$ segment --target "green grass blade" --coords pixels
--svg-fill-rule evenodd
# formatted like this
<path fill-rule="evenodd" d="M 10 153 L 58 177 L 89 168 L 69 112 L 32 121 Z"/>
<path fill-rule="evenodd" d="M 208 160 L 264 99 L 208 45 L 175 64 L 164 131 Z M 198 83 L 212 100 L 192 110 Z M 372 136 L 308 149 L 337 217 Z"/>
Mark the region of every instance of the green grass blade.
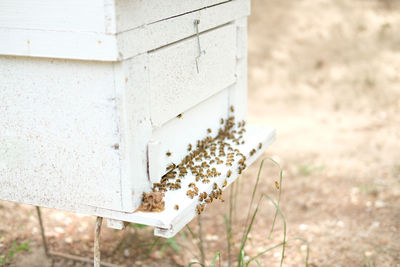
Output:
<path fill-rule="evenodd" d="M 279 243 L 279 244 L 273 246 L 266 249 L 259 253 L 255 256 L 251 258 L 246 262 L 246 266 L 248 266 L 252 261 L 256 261 L 258 257 L 259 257 L 270 251 L 283 245 L 283 243 Z"/>
<path fill-rule="evenodd" d="M 276 204 L 274 200 L 267 195 L 266 194 L 262 194 L 259 201 L 257 206 L 256 208 L 257 210 L 259 206 L 261 201 L 263 198 L 267 198 L 275 207 L 278 212 L 278 213 L 282 219 L 284 227 L 283 238 L 283 242 L 280 244 L 276 246 L 278 246 L 282 245 L 282 249 L 280 266 L 284 265 L 283 264 L 285 254 L 286 242 L 286 221 L 284 216 L 282 212 L 281 211 L 280 207 Z M 247 265 L 252 261 L 256 259 L 260 256 L 271 250 L 272 249 L 268 249 L 262 252 L 261 252 L 249 260 L 246 265 Z"/>
<path fill-rule="evenodd" d="M 246 231 L 241 243 L 240 252 L 239 256 L 238 257 L 238 266 L 243 266 L 244 262 L 243 263 L 244 257 L 244 247 L 247 241 L 248 237 L 249 234 L 251 230 L 256 216 L 258 211 L 259 204 L 258 203 L 250 221 L 249 225 L 246 229 Z M 261 201 L 261 197 L 260 200 L 259 202 Z"/>
<path fill-rule="evenodd" d="M 201 258 L 201 263 L 204 264 L 205 264 L 205 255 L 203 242 L 202 225 L 202 218 L 201 213 L 198 217 L 199 235 L 198 233 L 199 241 L 199 247 Z"/>
<path fill-rule="evenodd" d="M 279 163 L 274 160 L 271 157 L 270 160 L 280 168 L 280 174 L 279 189 L 278 196 L 278 200 L 277 204 L 279 208 L 280 205 L 281 195 L 282 189 L 283 171 Z M 271 238 L 274 228 L 275 224 L 278 213 L 278 209 L 276 209 L 274 216 L 273 222 L 271 228 L 268 238 L 268 239 L 272 239 Z"/>
<path fill-rule="evenodd" d="M 309 265 L 309 259 L 310 247 L 308 241 L 304 240 L 306 239 L 300 238 L 296 238 L 293 240 L 297 240 L 301 241 L 306 244 L 307 249 L 306 250 L 306 256 L 305 263 L 305 267 L 308 267 Z"/>
<path fill-rule="evenodd" d="M 219 266 L 221 266 L 221 259 L 220 252 L 216 252 L 214 257 L 211 263 L 210 267 L 214 267 L 215 262 L 218 256 L 219 260 Z"/>
<path fill-rule="evenodd" d="M 190 262 L 188 265 L 188 267 L 193 266 L 191 265 L 197 264 L 203 267 L 205 267 L 205 265 L 200 263 L 201 262 Z"/>
<path fill-rule="evenodd" d="M 251 208 L 253 204 L 255 196 L 255 195 L 258 185 L 261 173 L 261 172 L 265 159 L 263 159 L 260 164 L 260 165 L 257 176 L 256 182 L 253 188 L 253 190 L 251 200 L 248 210 L 248 212 L 245 223 L 247 224 L 248 220 L 249 220 Z M 245 228 L 242 237 L 242 241 L 243 239 L 245 234 L 246 228 Z"/>
<path fill-rule="evenodd" d="M 176 252 L 178 253 L 180 250 L 180 248 L 175 238 L 174 237 L 166 239 L 166 243 Z"/>
<path fill-rule="evenodd" d="M 226 229 L 227 238 L 227 244 L 228 260 L 228 266 L 230 266 L 231 250 L 231 230 L 230 228 L 228 219 L 226 214 L 224 214 L 225 225 Z"/>
<path fill-rule="evenodd" d="M 188 225 L 186 225 L 186 229 L 188 230 L 191 235 L 193 239 L 197 239 L 197 236 L 196 235 L 191 229 Z"/>
<path fill-rule="evenodd" d="M 151 244 L 149 249 L 147 253 L 147 257 L 149 257 L 153 249 L 157 244 L 161 238 L 162 237 L 157 237 L 155 241 Z"/>

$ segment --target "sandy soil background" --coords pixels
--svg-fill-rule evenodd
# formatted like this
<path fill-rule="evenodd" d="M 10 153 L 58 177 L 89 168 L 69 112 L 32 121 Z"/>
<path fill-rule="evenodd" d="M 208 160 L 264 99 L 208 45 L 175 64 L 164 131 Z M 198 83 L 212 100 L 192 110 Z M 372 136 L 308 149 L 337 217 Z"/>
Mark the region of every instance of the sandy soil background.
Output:
<path fill-rule="evenodd" d="M 286 218 L 288 239 L 302 238 L 308 241 L 310 248 L 309 266 L 400 266 L 400 2 L 392 0 L 300 0 L 252 0 L 252 16 L 249 19 L 249 122 L 275 125 L 279 137 L 264 156 L 278 156 L 284 170 L 284 177 L 281 206 Z M 128 266 L 169 266 L 184 265 L 199 258 L 197 243 L 185 229 L 172 240 L 160 240 L 151 252 L 146 245 L 155 241 L 150 228 L 129 227 L 123 231 L 114 231 L 104 227 L 102 234 L 102 256 L 105 261 Z M 44 256 L 34 207 L 4 202 L 0 203 L 0 255 L 8 255 L 14 241 L 17 247 L 28 241 L 30 249 L 18 252 L 9 263 L 14 266 L 85 266 L 84 264 L 63 260 L 51 261 Z M 49 243 L 53 250 L 91 257 L 94 218 L 82 217 L 69 213 L 43 209 Z M 223 266 L 227 264 L 226 232 L 223 215 L 228 211 L 227 201 L 210 206 L 203 215 L 204 243 L 208 265 L 217 251 L 221 252 Z M 250 257 L 282 240 L 282 222 L 279 218 L 272 239 L 267 238 L 272 221 L 274 209 L 267 202 L 263 203 L 246 247 L 246 252 Z M 234 251 L 243 230 L 243 210 L 247 210 L 251 192 L 260 161 L 258 161 L 240 178 L 233 231 Z M 307 247 L 301 241 L 289 241 L 284 266 L 304 266 Z M 279 168 L 266 161 L 262 173 L 262 180 L 257 194 L 266 193 L 276 197 L 274 181 L 278 179 Z M 279 266 L 280 248 L 261 256 L 261 266 Z M 193 230 L 197 231 L 197 219 L 189 224 Z"/>

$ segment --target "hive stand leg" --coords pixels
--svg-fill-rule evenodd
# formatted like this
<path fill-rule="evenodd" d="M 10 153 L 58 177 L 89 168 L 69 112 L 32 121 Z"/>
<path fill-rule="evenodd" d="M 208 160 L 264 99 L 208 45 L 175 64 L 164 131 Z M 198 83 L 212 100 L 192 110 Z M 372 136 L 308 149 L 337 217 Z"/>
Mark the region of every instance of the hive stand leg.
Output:
<path fill-rule="evenodd" d="M 42 241 L 44 248 L 44 249 L 46 256 L 50 256 L 45 235 L 45 230 L 43 224 L 41 213 L 40 207 L 38 206 L 36 206 L 37 213 L 39 221 L 41 233 Z"/>
<path fill-rule="evenodd" d="M 101 217 L 97 217 L 95 227 L 94 246 L 94 267 L 100 267 L 100 239 L 101 227 L 103 218 Z"/>
<path fill-rule="evenodd" d="M 36 206 L 40 227 L 42 239 L 43 244 L 46 256 L 50 257 L 52 261 L 52 267 L 53 265 L 54 257 L 63 258 L 75 261 L 90 263 L 94 263 L 95 267 L 105 266 L 106 267 L 118 267 L 118 265 L 110 264 L 111 263 L 100 262 L 100 252 L 99 247 L 100 237 L 100 233 L 103 217 L 97 217 L 96 222 L 95 229 L 94 252 L 94 259 L 83 257 L 73 255 L 69 254 L 51 251 L 49 250 L 47 242 L 45 236 L 45 231 L 43 222 L 41 214 L 41 210 L 39 206 Z"/>

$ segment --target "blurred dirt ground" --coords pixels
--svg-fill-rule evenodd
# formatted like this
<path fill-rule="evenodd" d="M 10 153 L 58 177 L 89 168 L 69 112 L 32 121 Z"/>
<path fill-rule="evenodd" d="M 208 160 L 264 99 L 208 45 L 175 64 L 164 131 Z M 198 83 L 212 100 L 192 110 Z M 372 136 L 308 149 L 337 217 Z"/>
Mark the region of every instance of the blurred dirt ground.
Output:
<path fill-rule="evenodd" d="M 304 238 L 310 245 L 310 266 L 400 266 L 400 11 L 400 2 L 392 0 L 300 0 L 252 0 L 252 16 L 249 20 L 249 122 L 277 126 L 278 138 L 264 157 L 279 156 L 284 172 L 283 192 L 281 206 L 286 218 L 288 243 L 284 266 L 303 266 L 305 261 L 306 246 L 294 238 Z M 186 229 L 171 240 L 160 240 L 150 252 L 147 245 L 157 240 L 152 235 L 152 229 L 135 226 L 122 231 L 115 231 L 102 227 L 102 256 L 105 261 L 126 266 L 170 266 L 185 265 L 200 258 L 197 245 Z M 41 246 L 40 234 L 34 207 L 1 201 L 0 206 L 0 255 L 7 255 L 28 241 L 30 249 L 19 249 L 8 263 L 13 266 L 51 266 L 52 262 L 44 257 Z M 43 209 L 49 243 L 53 250 L 91 257 L 94 219 L 54 210 Z M 217 251 L 221 252 L 223 265 L 227 264 L 226 236 L 223 216 L 228 211 L 228 201 L 211 205 L 203 214 L 204 243 L 208 265 Z M 258 214 L 249 241 L 245 247 L 247 255 L 253 256 L 265 249 L 282 241 L 282 221 L 278 218 L 275 232 L 271 239 L 267 238 L 273 217 L 274 208 L 265 201 Z M 249 202 L 260 160 L 240 178 L 233 231 L 236 250 Z M 279 169 L 271 163 L 265 162 L 258 194 L 265 193 L 277 197 L 274 181 L 278 179 Z M 259 258 L 262 266 L 279 266 L 281 249 L 276 249 Z M 72 261 L 56 260 L 53 266 L 86 266 Z M 189 225 L 197 232 L 197 219 Z"/>

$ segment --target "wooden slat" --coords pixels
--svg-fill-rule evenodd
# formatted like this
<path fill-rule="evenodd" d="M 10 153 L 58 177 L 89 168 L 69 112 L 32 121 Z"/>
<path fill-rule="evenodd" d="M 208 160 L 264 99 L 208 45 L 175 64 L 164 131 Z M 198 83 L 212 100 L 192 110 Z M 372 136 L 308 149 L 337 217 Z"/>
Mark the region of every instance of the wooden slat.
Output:
<path fill-rule="evenodd" d="M 196 58 L 198 55 L 198 47 L 197 38 L 194 37 L 153 52 L 149 56 L 149 70 L 151 89 L 151 116 L 153 127 L 159 127 L 169 120 L 199 103 L 219 91 L 234 83 L 235 79 L 235 69 L 236 33 L 234 25 L 226 25 L 226 26 L 210 31 L 200 35 L 201 49 L 205 51 L 199 61 L 199 74 L 196 68 Z"/>
<path fill-rule="evenodd" d="M 104 5 L 103 1 L 97 0 L 67 0 L 2 0 L 0 3 L 0 28 L 7 29 L 41 30 L 50 31 L 88 32 L 105 33 L 105 22 Z M 6 39 L 0 39 L 3 41 Z"/>
<path fill-rule="evenodd" d="M 225 89 L 186 111 L 182 113 L 180 118 L 176 117 L 169 121 L 161 127 L 154 130 L 152 136 L 152 142 L 156 142 L 157 146 L 149 147 L 149 165 L 150 179 L 154 182 L 159 182 L 161 176 L 166 173 L 166 167 L 172 163 L 178 164 L 187 154 L 188 145 L 191 144 L 194 150 L 197 140 L 203 139 L 207 128 L 212 130 L 210 136 L 215 136 L 221 126 L 219 118 L 228 118 L 228 97 L 229 87 Z M 172 153 L 171 157 L 166 155 L 168 151 Z"/>
<path fill-rule="evenodd" d="M 76 206 L 88 205 L 117 210 L 132 210 L 132 206 L 124 209 L 121 200 L 122 193 L 121 180 L 119 118 L 117 112 L 117 103 L 114 85 L 113 67 L 111 63 L 23 58 L 13 57 L 0 57 L 0 145 L 0 199 L 61 209 L 74 210 Z"/>
<path fill-rule="evenodd" d="M 121 57 L 122 58 L 128 58 L 144 52 L 158 48 L 194 35 L 195 33 L 194 20 L 200 19 L 199 30 L 201 32 L 223 25 L 237 19 L 249 15 L 250 11 L 250 4 L 249 0 L 235 0 L 223 4 L 214 6 L 200 11 L 190 13 L 180 16 L 165 20 L 118 34 L 118 45 Z"/>
<path fill-rule="evenodd" d="M 117 31 L 112 33 L 122 32 L 153 23 L 157 21 L 163 20 L 189 12 L 200 9 L 223 2 L 227 1 L 229 0 L 166 0 L 162 1 L 158 0 L 148 0 L 144 1 L 136 0 L 115 0 L 116 5 L 117 25 Z"/>
<path fill-rule="evenodd" d="M 118 220 L 143 224 L 156 227 L 155 231 L 155 235 L 161 236 L 167 238 L 174 236 L 178 232 L 197 215 L 195 209 L 198 202 L 197 196 L 192 200 L 185 195 L 188 189 L 188 184 L 195 181 L 195 177 L 189 173 L 182 180 L 182 188 L 179 190 L 166 192 L 165 197 L 165 210 L 161 212 L 146 212 L 124 213 L 99 209 L 88 211 L 87 208 L 82 208 L 82 212 L 90 214 Z M 275 139 L 275 128 L 264 126 L 249 125 L 244 136 L 245 144 L 237 146 L 243 154 L 248 155 L 246 163 L 249 167 L 255 160 L 261 156 L 268 146 L 270 146 Z M 232 170 L 232 174 L 228 181 L 229 185 L 235 181 L 239 176 L 236 170 L 238 169 L 238 163 L 236 160 L 231 167 L 218 165 L 216 167 L 223 175 L 214 178 L 211 184 L 203 184 L 199 188 L 200 192 L 206 191 L 211 192 L 213 181 L 220 185 L 227 179 L 225 175 L 229 169 Z M 250 151 L 254 148 L 257 148 L 255 155 L 249 156 Z M 263 143 L 262 149 L 258 149 L 259 142 Z M 175 204 L 179 204 L 179 210 L 174 209 Z"/>
<path fill-rule="evenodd" d="M 200 32 L 208 30 L 248 15 L 250 11 L 250 5 L 248 0 L 235 0 L 229 2 L 180 16 L 150 24 L 145 26 L 136 28 L 117 34 L 110 34 L 80 31 L 54 31 L 35 29 L 27 29 L 0 27 L 0 55 L 12 55 L 36 57 L 63 58 L 87 60 L 112 61 L 119 61 L 133 57 L 137 55 L 183 39 L 194 35 L 195 31 L 193 23 L 196 18 L 201 20 L 199 27 Z M 111 4 L 106 1 L 105 10 L 105 21 L 103 25 L 107 30 L 111 31 L 116 28 L 113 12 L 113 8 L 109 6 Z"/>
<path fill-rule="evenodd" d="M 119 58 L 117 44 L 115 36 L 96 33 L 74 32 L 33 30 L 0 28 L 0 55 L 10 55 L 34 57 L 60 58 L 71 59 L 92 60 L 111 61 L 115 61 Z"/>

